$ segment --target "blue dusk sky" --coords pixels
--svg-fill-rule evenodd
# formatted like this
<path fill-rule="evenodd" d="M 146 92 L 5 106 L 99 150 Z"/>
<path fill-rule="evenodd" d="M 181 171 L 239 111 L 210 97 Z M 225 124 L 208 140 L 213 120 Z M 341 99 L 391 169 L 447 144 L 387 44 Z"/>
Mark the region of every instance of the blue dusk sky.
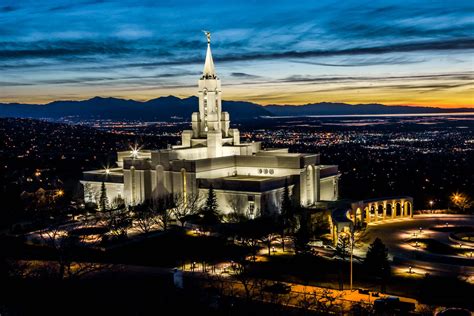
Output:
<path fill-rule="evenodd" d="M 222 80 L 224 99 L 252 101 L 262 104 L 300 104 L 318 102 L 376 103 L 454 107 L 474 107 L 474 1 L 303 1 L 134 1 L 80 0 L 70 1 L 48 0 L 0 0 L 0 102 L 44 103 L 62 99 L 77 100 L 97 96 L 107 96 L 145 100 L 167 95 L 185 97 L 196 94 L 197 82 L 204 63 L 206 40 L 201 30 L 212 31 L 212 49 L 218 75 Z"/>

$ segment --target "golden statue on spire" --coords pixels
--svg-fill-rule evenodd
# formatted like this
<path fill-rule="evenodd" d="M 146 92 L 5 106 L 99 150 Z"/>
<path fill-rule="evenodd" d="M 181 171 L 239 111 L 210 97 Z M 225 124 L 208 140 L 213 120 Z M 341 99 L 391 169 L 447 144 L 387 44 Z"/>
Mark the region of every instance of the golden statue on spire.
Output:
<path fill-rule="evenodd" d="M 203 33 L 206 35 L 208 44 L 210 44 L 211 40 L 211 32 L 203 30 Z"/>

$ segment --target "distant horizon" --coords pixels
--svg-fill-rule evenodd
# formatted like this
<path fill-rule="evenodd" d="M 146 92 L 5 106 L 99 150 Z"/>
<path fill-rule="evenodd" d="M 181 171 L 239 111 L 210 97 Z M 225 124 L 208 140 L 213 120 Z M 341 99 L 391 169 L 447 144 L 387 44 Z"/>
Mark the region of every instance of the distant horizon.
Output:
<path fill-rule="evenodd" d="M 263 107 L 275 105 L 276 106 L 300 106 L 323 103 L 327 103 L 355 105 L 377 104 L 390 107 L 401 106 L 413 107 L 430 108 L 435 108 L 451 110 L 456 109 L 474 109 L 474 105 L 467 105 L 456 107 L 452 107 L 440 105 L 435 105 L 431 106 L 410 104 L 385 104 L 377 102 L 358 103 L 348 102 L 326 101 L 319 101 L 304 103 L 295 104 L 281 103 L 269 103 L 265 104 L 241 99 L 229 99 L 223 98 L 223 101 L 244 102 L 248 102 L 263 106 Z M 147 102 L 151 100 L 162 98 L 171 97 L 175 97 L 181 99 L 185 99 L 193 97 L 197 97 L 197 95 L 193 95 L 183 96 L 174 95 L 168 94 L 170 95 L 162 95 L 148 99 L 138 99 L 122 97 L 106 96 L 97 95 L 83 98 L 73 99 L 57 99 L 42 103 L 26 102 L 2 102 L 0 98 L 0 104 L 14 104 L 37 105 L 45 105 L 49 104 L 53 102 L 58 102 L 77 101 L 77 102 L 90 100 L 96 98 L 101 98 L 105 99 L 109 98 L 127 100 L 132 100 L 138 102 Z"/>

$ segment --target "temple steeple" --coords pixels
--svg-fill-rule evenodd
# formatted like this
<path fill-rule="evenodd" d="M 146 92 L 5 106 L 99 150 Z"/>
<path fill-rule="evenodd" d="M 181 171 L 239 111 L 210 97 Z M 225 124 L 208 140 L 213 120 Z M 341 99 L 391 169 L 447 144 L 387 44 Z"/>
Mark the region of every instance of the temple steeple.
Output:
<path fill-rule="evenodd" d="M 217 79 L 216 72 L 215 74 L 215 70 L 210 44 L 210 33 L 205 33 L 208 37 L 208 43 L 204 68 L 202 78 L 209 79 Z"/>
<path fill-rule="evenodd" d="M 220 157 L 223 153 L 222 145 L 236 145 L 240 143 L 239 130 L 230 128 L 230 122 L 229 113 L 222 111 L 221 88 L 221 83 L 216 74 L 210 46 L 211 34 L 207 31 L 203 31 L 207 38 L 207 48 L 204 66 L 203 73 L 198 82 L 199 112 L 192 113 L 192 130 L 183 131 L 182 138 L 182 146 L 188 147 L 201 146 L 205 144 L 208 150 L 208 157 Z"/>

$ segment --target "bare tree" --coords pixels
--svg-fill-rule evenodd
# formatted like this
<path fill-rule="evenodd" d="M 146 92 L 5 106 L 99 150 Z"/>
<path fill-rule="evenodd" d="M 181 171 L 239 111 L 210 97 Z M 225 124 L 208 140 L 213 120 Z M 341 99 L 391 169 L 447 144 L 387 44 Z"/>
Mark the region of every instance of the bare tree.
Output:
<path fill-rule="evenodd" d="M 279 234 L 275 232 L 271 232 L 261 237 L 260 240 L 262 243 L 266 245 L 268 252 L 268 256 L 271 256 L 271 250 L 273 241 L 277 240 L 279 236 Z"/>
<path fill-rule="evenodd" d="M 227 202 L 229 206 L 232 210 L 233 211 L 229 214 L 227 216 L 228 221 L 233 222 L 241 222 L 247 219 L 249 217 L 245 215 L 244 209 L 247 203 L 246 199 L 243 196 L 239 195 L 229 195 L 227 198 Z"/>
<path fill-rule="evenodd" d="M 202 206 L 203 200 L 202 196 L 198 193 L 192 193 L 187 195 L 181 194 L 174 194 L 173 199 L 174 203 L 173 214 L 183 228 L 190 217 L 190 216 L 194 215 L 198 213 Z"/>
<path fill-rule="evenodd" d="M 101 213 L 102 220 L 105 226 L 109 229 L 109 233 L 113 236 L 118 238 L 122 238 L 127 237 L 128 230 L 132 225 L 132 219 L 131 215 L 130 210 L 123 206 L 116 209 L 107 210 L 106 212 Z"/>
<path fill-rule="evenodd" d="M 158 221 L 161 225 L 163 229 L 166 231 L 172 218 L 172 214 L 174 207 L 175 209 L 174 199 L 172 195 L 166 195 L 161 197 L 154 199 L 151 206 L 153 211 L 156 215 Z"/>
<path fill-rule="evenodd" d="M 474 202 L 467 194 L 463 193 L 455 192 L 457 193 L 453 193 L 450 197 L 450 199 L 453 205 L 460 209 L 463 214 L 467 208 L 468 209 L 471 208 L 474 204 Z"/>
<path fill-rule="evenodd" d="M 97 194 L 90 183 L 85 183 L 84 186 L 84 197 L 87 202 L 91 202 L 95 204 L 96 200 L 95 198 Z"/>
<path fill-rule="evenodd" d="M 336 292 L 329 289 L 324 289 L 315 297 L 317 298 L 315 307 L 317 311 L 325 315 L 337 313 L 341 311 L 341 304 L 340 300 L 342 296 L 341 292 Z"/>
<path fill-rule="evenodd" d="M 305 314 L 309 312 L 313 311 L 316 309 L 317 301 L 316 291 L 307 292 L 305 287 L 303 293 L 298 300 L 297 305 Z"/>
<path fill-rule="evenodd" d="M 43 244 L 53 250 L 54 254 L 55 260 L 58 266 L 56 273 L 57 278 L 62 279 L 64 278 L 67 270 L 68 270 L 71 263 L 71 259 L 69 255 L 70 250 L 73 241 L 64 230 L 60 228 L 59 222 L 51 222 L 46 228 L 38 232 L 37 235 L 41 240 Z M 50 218 L 53 220 L 53 217 Z"/>
<path fill-rule="evenodd" d="M 250 263 L 244 256 L 235 262 L 233 264 L 233 268 L 235 273 L 234 278 L 243 286 L 247 303 L 249 303 L 252 299 L 254 297 L 255 291 L 258 285 L 249 274 L 249 271 L 248 271 Z"/>
<path fill-rule="evenodd" d="M 151 232 L 156 225 L 158 220 L 157 215 L 152 208 L 149 203 L 146 202 L 141 204 L 137 205 L 132 208 L 132 216 L 135 227 L 139 229 L 142 233 L 147 234 Z"/>

